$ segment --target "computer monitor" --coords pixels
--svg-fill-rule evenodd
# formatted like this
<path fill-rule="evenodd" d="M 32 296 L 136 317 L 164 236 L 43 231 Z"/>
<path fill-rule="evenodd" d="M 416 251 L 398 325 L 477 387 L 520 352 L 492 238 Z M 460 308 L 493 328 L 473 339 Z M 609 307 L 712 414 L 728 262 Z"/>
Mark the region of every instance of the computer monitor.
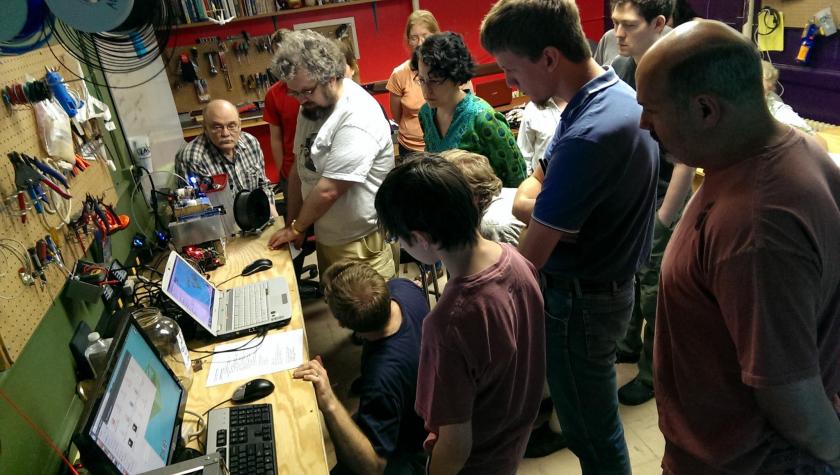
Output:
<path fill-rule="evenodd" d="M 88 403 L 74 438 L 85 465 L 94 473 L 122 474 L 126 475 L 137 474 L 165 466 L 170 462 L 178 440 L 187 395 L 174 374 L 165 364 L 157 351 L 131 316 L 124 319 L 112 343 L 106 368 L 98 380 L 98 389 Z"/>

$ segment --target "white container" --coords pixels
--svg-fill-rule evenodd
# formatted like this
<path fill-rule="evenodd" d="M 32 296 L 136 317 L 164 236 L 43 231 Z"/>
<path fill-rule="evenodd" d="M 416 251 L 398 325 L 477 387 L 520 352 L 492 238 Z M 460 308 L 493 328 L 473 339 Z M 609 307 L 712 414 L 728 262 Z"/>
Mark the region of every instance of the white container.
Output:
<path fill-rule="evenodd" d="M 111 338 L 106 339 L 102 339 L 98 332 L 93 332 L 88 335 L 89 344 L 84 354 L 91 366 L 95 377 L 99 377 L 102 373 L 107 363 L 107 356 L 112 340 Z"/>

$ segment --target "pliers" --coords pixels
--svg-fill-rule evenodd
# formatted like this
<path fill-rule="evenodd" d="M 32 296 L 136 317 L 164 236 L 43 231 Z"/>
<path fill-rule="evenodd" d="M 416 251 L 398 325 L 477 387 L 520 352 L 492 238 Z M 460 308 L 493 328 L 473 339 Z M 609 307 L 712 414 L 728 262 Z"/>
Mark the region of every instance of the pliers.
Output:
<path fill-rule="evenodd" d="M 71 195 L 62 190 L 53 182 L 47 177 L 49 177 L 58 181 L 65 189 L 69 189 L 69 184 L 63 175 L 48 165 L 38 160 L 37 158 L 31 157 L 25 154 L 21 154 L 24 160 L 28 162 L 32 166 L 42 173 L 42 182 L 55 191 L 61 196 L 66 199 L 70 199 Z"/>

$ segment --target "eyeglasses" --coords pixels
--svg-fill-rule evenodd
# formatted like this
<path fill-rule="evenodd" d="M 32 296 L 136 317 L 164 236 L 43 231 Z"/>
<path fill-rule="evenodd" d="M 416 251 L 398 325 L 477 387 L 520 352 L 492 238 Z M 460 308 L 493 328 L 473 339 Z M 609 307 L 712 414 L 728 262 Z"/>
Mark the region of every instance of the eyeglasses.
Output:
<path fill-rule="evenodd" d="M 397 235 L 389 233 L 386 232 L 385 235 L 384 242 L 389 245 L 397 243 L 399 239 Z"/>
<path fill-rule="evenodd" d="M 287 89 L 287 95 L 300 99 L 305 98 L 310 98 L 314 93 L 320 85 L 318 82 L 316 85 L 308 89 L 297 91 L 291 89 Z"/>
<path fill-rule="evenodd" d="M 216 134 L 221 134 L 223 130 L 227 129 L 227 131 L 231 133 L 237 133 L 240 129 L 240 123 L 232 122 L 225 125 L 219 124 L 215 124 L 210 127 L 211 131 Z"/>
<path fill-rule="evenodd" d="M 414 75 L 414 81 L 422 87 L 430 88 L 439 86 L 448 80 L 446 79 L 424 79 L 418 75 Z"/>
<path fill-rule="evenodd" d="M 410 35 L 408 38 L 409 42 L 413 44 L 416 43 L 423 41 L 431 35 L 427 34 L 424 34 L 426 35 Z"/>

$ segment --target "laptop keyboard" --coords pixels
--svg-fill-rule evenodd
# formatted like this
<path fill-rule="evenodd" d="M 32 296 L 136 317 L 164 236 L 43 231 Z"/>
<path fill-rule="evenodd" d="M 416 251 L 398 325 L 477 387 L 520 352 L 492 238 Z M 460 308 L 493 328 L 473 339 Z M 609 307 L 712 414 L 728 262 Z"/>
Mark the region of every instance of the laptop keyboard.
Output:
<path fill-rule="evenodd" d="M 229 290 L 224 299 L 225 305 L 219 310 L 217 331 L 223 334 L 259 326 L 280 320 L 283 315 L 288 315 L 289 296 L 284 283 L 280 284 L 275 280 L 267 280 Z M 271 287 L 273 299 L 269 301 L 269 288 Z"/>

